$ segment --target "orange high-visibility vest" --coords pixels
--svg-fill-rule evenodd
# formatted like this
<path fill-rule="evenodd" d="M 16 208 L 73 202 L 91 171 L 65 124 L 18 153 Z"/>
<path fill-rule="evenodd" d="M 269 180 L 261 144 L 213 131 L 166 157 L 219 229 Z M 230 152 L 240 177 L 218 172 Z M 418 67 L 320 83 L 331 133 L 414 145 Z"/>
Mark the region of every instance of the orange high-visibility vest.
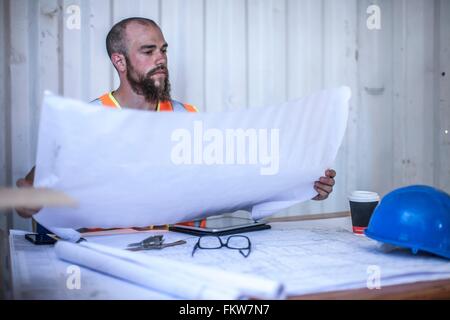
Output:
<path fill-rule="evenodd" d="M 159 112 L 198 112 L 198 110 L 192 105 L 184 103 L 179 102 L 175 100 L 171 100 L 169 101 L 163 101 L 159 102 L 156 111 Z M 121 108 L 119 104 L 112 94 L 112 92 L 108 92 L 110 93 L 106 93 L 91 103 L 99 103 L 104 106 L 107 107 L 117 108 Z"/>

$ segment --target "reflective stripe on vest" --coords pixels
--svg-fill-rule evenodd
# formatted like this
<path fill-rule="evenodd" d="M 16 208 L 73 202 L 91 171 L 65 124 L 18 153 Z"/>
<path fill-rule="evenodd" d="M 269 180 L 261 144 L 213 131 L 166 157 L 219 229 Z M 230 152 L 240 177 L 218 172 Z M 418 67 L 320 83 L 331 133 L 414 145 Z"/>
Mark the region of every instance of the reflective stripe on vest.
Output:
<path fill-rule="evenodd" d="M 157 111 L 162 112 L 197 112 L 196 108 L 193 106 L 189 104 L 183 104 L 175 100 L 170 100 L 172 101 L 163 101 L 159 102 L 157 109 Z"/>
<path fill-rule="evenodd" d="M 197 112 L 197 109 L 193 106 L 189 104 L 183 104 L 175 100 L 171 100 L 169 101 L 165 101 L 159 102 L 156 111 L 161 112 Z M 103 106 L 115 108 L 120 108 L 119 104 L 114 98 L 111 93 L 107 93 L 98 98 Z"/>
<path fill-rule="evenodd" d="M 116 107 L 120 108 L 119 104 L 117 102 L 114 98 L 111 93 L 107 93 L 103 95 L 102 95 L 99 99 L 102 105 L 107 107 L 118 108 Z"/>

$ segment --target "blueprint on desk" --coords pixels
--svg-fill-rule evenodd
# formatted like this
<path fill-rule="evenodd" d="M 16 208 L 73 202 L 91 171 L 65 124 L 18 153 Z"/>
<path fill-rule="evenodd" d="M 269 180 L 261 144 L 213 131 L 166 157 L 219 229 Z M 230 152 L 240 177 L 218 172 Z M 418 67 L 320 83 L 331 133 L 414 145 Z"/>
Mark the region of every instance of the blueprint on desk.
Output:
<path fill-rule="evenodd" d="M 252 243 L 252 253 L 246 259 L 236 251 L 225 248 L 218 250 L 197 250 L 193 258 L 190 253 L 198 237 L 165 231 L 88 237 L 87 241 L 124 249 L 129 243 L 140 241 L 152 234 L 163 234 L 168 242 L 184 239 L 188 244 L 164 249 L 147 251 L 145 254 L 173 259 L 175 263 L 188 262 L 209 265 L 232 271 L 256 275 L 284 283 L 288 294 L 293 295 L 366 287 L 369 279 L 373 279 L 374 274 L 379 276 L 381 287 L 389 285 L 450 278 L 450 261 L 439 257 L 423 253 L 413 255 L 410 251 L 401 249 L 388 249 L 376 242 L 363 236 L 354 235 L 351 231 L 349 218 L 293 222 L 281 222 L 271 223 L 273 229 L 247 233 Z M 15 260 L 20 272 L 27 274 L 23 263 L 30 251 L 20 254 L 20 247 L 16 247 Z M 46 256 L 42 257 L 41 263 L 52 260 L 56 270 L 62 263 L 53 259 L 51 249 L 46 249 Z M 142 288 L 133 286 L 137 291 L 129 290 L 118 294 L 126 295 L 132 292 L 136 297 Z M 108 290 L 105 284 L 98 284 L 98 290 Z M 111 278 L 114 284 L 108 284 L 109 288 L 113 288 L 119 280 Z M 99 283 L 95 275 L 92 275 L 92 281 Z M 156 298 L 164 298 L 164 296 L 154 293 Z M 47 279 L 56 279 L 51 274 Z M 143 293 L 140 298 L 146 298 Z"/>
<path fill-rule="evenodd" d="M 254 274 L 280 281 L 285 284 L 288 294 L 302 294 L 343 289 L 367 287 L 367 281 L 379 271 L 381 286 L 445 278 L 450 278 L 450 261 L 434 256 L 420 253 L 416 256 L 407 250 L 385 248 L 374 241 L 363 236 L 355 235 L 351 231 L 349 218 L 308 221 L 271 223 L 272 229 L 249 233 L 246 234 L 252 241 L 252 252 L 246 260 L 237 251 L 224 249 L 217 250 L 200 250 L 191 258 L 191 249 L 198 238 L 174 233 L 166 236 L 168 240 L 186 239 L 187 247 L 175 247 L 169 250 L 147 252 L 150 254 L 183 261 L 195 262 L 206 265 L 214 265 L 224 269 Z M 126 238 L 121 236 L 95 237 L 89 240 L 119 248 L 124 247 L 128 241 L 139 240 L 143 235 L 130 235 Z"/>
<path fill-rule="evenodd" d="M 83 268 L 80 269 L 81 281 L 79 289 L 67 283 L 73 273 L 72 265 L 57 258 L 53 246 L 44 245 L 40 246 L 34 245 L 24 238 L 25 231 L 11 230 L 10 237 L 11 267 L 12 271 L 13 291 L 13 299 L 105 299 L 170 299 L 171 297 L 158 292 L 151 291 L 136 285 L 104 275 L 100 273 Z"/>

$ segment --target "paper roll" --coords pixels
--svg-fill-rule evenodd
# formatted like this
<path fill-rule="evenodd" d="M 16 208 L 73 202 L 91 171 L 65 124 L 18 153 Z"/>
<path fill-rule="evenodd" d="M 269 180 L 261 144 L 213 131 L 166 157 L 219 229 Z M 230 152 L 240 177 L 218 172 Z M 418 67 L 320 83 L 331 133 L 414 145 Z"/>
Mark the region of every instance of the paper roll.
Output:
<path fill-rule="evenodd" d="M 272 299 L 284 298 L 285 294 L 283 285 L 278 282 L 254 276 L 221 270 L 214 267 L 207 267 L 158 257 L 154 257 L 139 253 L 134 253 L 97 244 L 85 242 L 75 244 L 59 240 L 55 247 L 56 254 L 61 259 L 73 263 L 140 285 L 156 291 L 165 293 L 180 299 L 242 299 L 249 298 Z"/>

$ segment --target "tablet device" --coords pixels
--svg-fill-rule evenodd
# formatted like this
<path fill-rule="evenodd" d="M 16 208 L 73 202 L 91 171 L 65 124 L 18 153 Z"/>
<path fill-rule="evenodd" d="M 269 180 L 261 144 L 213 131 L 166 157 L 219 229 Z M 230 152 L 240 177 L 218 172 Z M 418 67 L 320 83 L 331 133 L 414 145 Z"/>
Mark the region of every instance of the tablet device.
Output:
<path fill-rule="evenodd" d="M 271 227 L 264 222 L 258 221 L 252 219 L 239 217 L 225 216 L 217 216 L 205 219 L 195 220 L 191 222 L 175 224 L 169 226 L 169 230 L 196 235 L 221 235 L 241 233 L 267 229 Z"/>

